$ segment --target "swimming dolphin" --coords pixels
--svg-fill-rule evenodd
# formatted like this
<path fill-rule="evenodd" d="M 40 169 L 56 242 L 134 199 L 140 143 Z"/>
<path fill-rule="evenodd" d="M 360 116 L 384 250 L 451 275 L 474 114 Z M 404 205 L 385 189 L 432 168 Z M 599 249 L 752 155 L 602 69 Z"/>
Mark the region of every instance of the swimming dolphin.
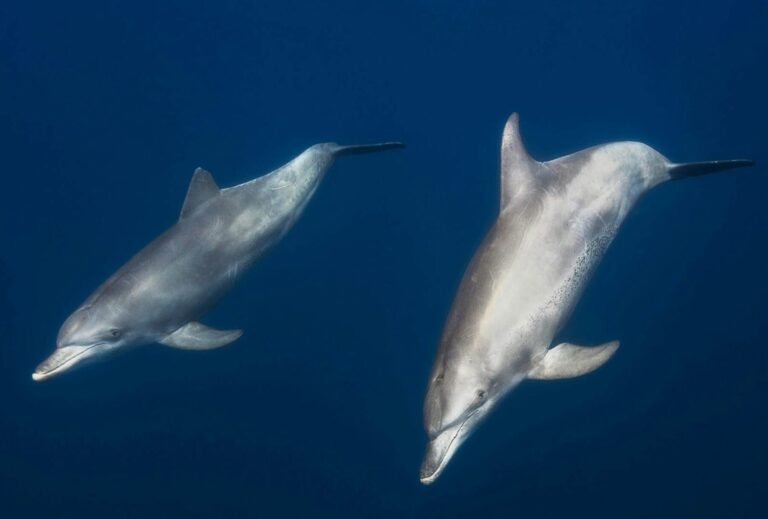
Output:
<path fill-rule="evenodd" d="M 430 377 L 424 408 L 424 421 L 429 440 L 419 475 L 423 484 L 434 482 L 459 447 L 501 399 L 525 379 L 549 380 L 581 376 L 598 368 L 614 354 L 620 344 L 615 341 L 591 348 L 565 343 L 549 348 L 582 294 L 585 285 L 630 209 L 644 192 L 665 181 L 750 165 L 749 160 L 738 160 L 675 164 L 645 144 L 634 142 L 620 142 L 597 146 L 544 163 L 531 159 L 520 138 L 517 114 L 513 114 L 505 125 L 501 153 L 501 199 L 498 217 L 468 266 L 451 309 Z"/>
<path fill-rule="evenodd" d="M 285 165 L 269 174 L 232 188 L 220 189 L 209 172 L 199 168 L 194 172 L 178 222 L 143 249 L 96 290 L 64 323 L 59 332 L 55 352 L 38 366 L 32 377 L 38 382 L 130 346 L 154 342 L 181 349 L 203 350 L 221 347 L 241 337 L 241 330 L 215 330 L 197 322 L 236 282 L 249 266 L 283 237 L 296 221 L 337 156 L 386 150 L 404 147 L 400 142 L 355 146 L 342 146 L 332 143 L 314 145 Z"/>

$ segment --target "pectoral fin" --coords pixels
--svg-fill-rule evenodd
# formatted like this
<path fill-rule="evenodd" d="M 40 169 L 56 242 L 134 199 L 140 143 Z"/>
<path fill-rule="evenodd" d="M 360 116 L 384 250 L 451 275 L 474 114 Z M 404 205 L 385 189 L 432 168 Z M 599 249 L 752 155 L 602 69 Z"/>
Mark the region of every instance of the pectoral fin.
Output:
<path fill-rule="evenodd" d="M 619 341 L 613 341 L 598 346 L 590 347 L 579 346 L 568 343 L 562 343 L 550 349 L 536 366 L 529 372 L 528 377 L 532 379 L 548 380 L 577 377 L 593 371 L 609 360 L 619 346 Z"/>
<path fill-rule="evenodd" d="M 226 345 L 238 339 L 242 334 L 242 330 L 217 330 L 206 326 L 197 322 L 190 322 L 164 338 L 159 342 L 164 345 L 180 349 L 195 350 L 206 350 L 218 348 Z"/>

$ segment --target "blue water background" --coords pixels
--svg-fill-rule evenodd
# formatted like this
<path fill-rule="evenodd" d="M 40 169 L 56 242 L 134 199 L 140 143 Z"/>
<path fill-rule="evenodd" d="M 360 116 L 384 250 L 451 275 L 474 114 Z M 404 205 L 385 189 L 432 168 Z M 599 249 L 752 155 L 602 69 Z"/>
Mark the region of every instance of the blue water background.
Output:
<path fill-rule="evenodd" d="M 537 2 L 392 0 L 387 2 L 143 1 L 33 1 L 0 3 L 0 143 L 3 184 L 0 227 L 0 517 L 766 517 L 768 450 L 767 196 L 768 4 L 762 0 Z M 527 382 L 509 397 L 461 449 L 435 486 L 420 486 L 418 472 L 425 441 L 420 418 L 423 396 L 441 328 L 464 268 L 498 210 L 499 139 L 505 118 L 519 110 L 526 142 L 534 157 L 548 159 L 611 140 L 641 140 L 676 161 L 753 157 L 759 167 L 661 186 L 642 199 L 625 224 L 560 338 L 587 345 L 620 338 L 622 346 L 611 363 L 587 377 L 553 382 Z M 151 345 L 43 384 L 31 381 L 33 368 L 52 351 L 59 325 L 108 275 L 176 219 L 194 167 L 205 166 L 226 187 L 272 170 L 315 142 L 358 143 L 392 139 L 407 141 L 407 151 L 343 158 L 334 166 L 296 227 L 204 321 L 214 327 L 245 329 L 242 339 L 218 351 L 195 353 Z"/>

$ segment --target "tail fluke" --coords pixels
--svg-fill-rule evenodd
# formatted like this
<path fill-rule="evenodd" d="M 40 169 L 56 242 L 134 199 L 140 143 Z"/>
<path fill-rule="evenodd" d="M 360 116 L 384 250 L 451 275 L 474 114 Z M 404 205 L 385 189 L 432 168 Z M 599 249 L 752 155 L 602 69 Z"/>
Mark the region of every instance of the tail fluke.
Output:
<path fill-rule="evenodd" d="M 673 180 L 703 175 L 716 172 L 737 168 L 753 166 L 755 162 L 751 160 L 737 159 L 739 160 L 725 160 L 687 163 L 670 165 L 669 174 Z"/>
<path fill-rule="evenodd" d="M 384 143 L 380 143 L 363 145 L 350 145 L 344 146 L 336 144 L 332 151 L 335 156 L 359 154 L 363 154 L 388 150 L 395 149 L 405 148 L 405 144 L 398 142 L 388 142 Z"/>

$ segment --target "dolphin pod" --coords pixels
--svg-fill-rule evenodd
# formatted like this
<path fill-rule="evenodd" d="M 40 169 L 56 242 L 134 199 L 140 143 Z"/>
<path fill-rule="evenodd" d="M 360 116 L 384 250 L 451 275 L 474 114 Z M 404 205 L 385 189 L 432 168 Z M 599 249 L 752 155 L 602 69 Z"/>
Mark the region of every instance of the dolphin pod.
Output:
<path fill-rule="evenodd" d="M 178 222 L 148 245 L 99 287 L 63 324 L 59 332 L 55 352 L 39 365 L 33 375 L 34 381 L 44 380 L 131 346 L 157 342 L 174 348 L 201 350 L 219 348 L 241 337 L 241 330 L 216 330 L 197 322 L 241 277 L 256 260 L 277 243 L 294 224 L 337 156 L 380 151 L 405 147 L 400 142 L 343 147 L 333 143 L 315 144 L 277 170 L 235 187 L 220 189 L 208 171 L 198 168 L 192 177 Z"/>
<path fill-rule="evenodd" d="M 501 198 L 499 215 L 465 271 L 446 323 L 430 378 L 424 406 L 424 423 L 429 440 L 420 473 L 421 483 L 431 484 L 442 472 L 458 448 L 505 395 L 526 379 L 548 380 L 576 377 L 597 369 L 615 353 L 619 345 L 616 340 L 592 348 L 565 343 L 551 347 L 553 339 L 568 318 L 589 279 L 631 208 L 643 193 L 666 181 L 751 165 L 752 161 L 740 160 L 674 164 L 644 143 L 620 142 L 598 146 L 546 162 L 538 162 L 529 156 L 521 139 L 517 114 L 512 115 L 505 126 L 501 148 Z"/>
<path fill-rule="evenodd" d="M 421 483 L 430 484 L 438 478 L 459 447 L 491 411 L 511 391 L 526 379 L 548 380 L 578 377 L 601 367 L 618 350 L 618 340 L 588 347 L 565 343 L 553 345 L 554 337 L 570 316 L 587 283 L 631 208 L 646 191 L 667 181 L 752 165 L 748 159 L 674 164 L 644 143 L 620 142 L 597 146 L 543 163 L 529 156 L 521 140 L 517 113 L 507 120 L 502 139 L 500 208 L 498 216 L 465 271 L 442 334 L 424 402 L 424 425 L 429 439 L 420 472 Z M 198 321 L 241 277 L 242 273 L 291 229 L 337 156 L 405 147 L 398 142 L 359 146 L 314 145 L 281 168 L 233 188 L 219 189 L 209 172 L 197 168 L 190 183 L 179 221 L 138 253 L 103 284 L 66 320 L 59 331 L 56 350 L 34 371 L 33 380 L 44 380 L 130 346 L 155 342 L 180 349 L 201 350 L 219 348 L 241 337 L 241 330 L 214 330 Z"/>

